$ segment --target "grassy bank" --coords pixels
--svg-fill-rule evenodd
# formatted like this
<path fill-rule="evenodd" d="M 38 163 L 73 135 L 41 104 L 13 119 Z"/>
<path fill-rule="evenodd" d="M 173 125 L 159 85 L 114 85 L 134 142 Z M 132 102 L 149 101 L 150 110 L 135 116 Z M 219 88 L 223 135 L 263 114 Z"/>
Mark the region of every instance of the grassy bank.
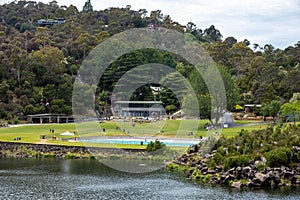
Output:
<path fill-rule="evenodd" d="M 42 124 L 4 128 L 0 128 L 0 141 L 11 142 L 38 143 L 72 146 L 91 146 L 109 148 L 132 148 L 143 149 L 146 147 L 141 145 L 127 144 L 106 144 L 92 143 L 84 144 L 81 142 L 74 140 L 82 137 L 90 137 L 109 136 L 122 137 L 127 136 L 138 137 L 142 136 L 147 137 L 167 137 L 171 138 L 174 137 L 185 138 L 204 137 L 213 132 L 217 132 L 226 137 L 232 137 L 238 134 L 242 129 L 247 131 L 263 129 L 268 125 L 264 124 L 255 124 L 251 125 L 251 122 L 237 122 L 243 124 L 243 126 L 239 127 L 226 128 L 217 130 L 207 131 L 205 128 L 205 124 L 209 122 L 206 120 L 168 120 L 164 121 L 149 123 L 138 123 L 133 127 L 130 122 L 118 122 L 111 121 L 99 124 L 96 124 L 96 130 L 95 127 L 95 123 L 90 122 L 79 124 L 70 123 L 68 124 Z M 60 133 L 66 132 L 64 131 L 75 132 L 75 136 L 60 136 Z M 194 126 L 198 124 L 198 130 L 189 130 L 189 126 Z M 180 131 L 180 127 L 183 122 L 186 128 Z M 78 134 L 76 125 L 81 131 L 80 135 Z M 42 140 L 40 136 L 44 136 L 46 139 Z M 13 140 L 16 138 L 21 138 L 21 140 Z M 193 132 L 193 135 L 189 135 L 190 132 Z M 56 136 L 56 140 L 52 139 Z M 54 130 L 54 133 L 49 130 Z"/>

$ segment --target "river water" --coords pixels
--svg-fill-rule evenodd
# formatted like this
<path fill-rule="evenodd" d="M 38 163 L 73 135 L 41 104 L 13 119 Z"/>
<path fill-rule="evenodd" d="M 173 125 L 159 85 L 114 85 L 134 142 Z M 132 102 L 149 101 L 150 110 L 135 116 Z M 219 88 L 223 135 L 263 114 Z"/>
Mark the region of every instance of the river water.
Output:
<path fill-rule="evenodd" d="M 96 160 L 76 160 L 54 159 L 0 159 L 0 199 L 31 199 L 104 199 L 111 200 L 144 199 L 148 200 L 165 199 L 187 199 L 203 199 L 207 200 L 212 199 L 249 199 L 253 200 L 272 199 L 300 199 L 300 188 L 278 188 L 274 190 L 237 190 L 221 187 L 214 187 L 196 184 L 191 181 L 177 175 L 169 173 L 163 170 L 158 171 L 145 174 L 135 174 L 122 172 L 114 170 L 102 164 Z"/>

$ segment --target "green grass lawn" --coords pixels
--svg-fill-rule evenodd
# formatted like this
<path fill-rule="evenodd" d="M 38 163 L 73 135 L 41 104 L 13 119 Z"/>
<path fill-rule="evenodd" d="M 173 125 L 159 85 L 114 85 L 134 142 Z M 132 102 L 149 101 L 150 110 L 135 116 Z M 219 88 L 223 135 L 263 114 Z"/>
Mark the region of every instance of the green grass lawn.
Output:
<path fill-rule="evenodd" d="M 268 127 L 268 124 L 261 124 L 259 125 L 255 124 L 257 125 L 245 126 L 241 126 L 229 128 L 223 128 L 221 132 L 221 134 L 222 134 L 226 137 L 232 137 L 238 134 L 242 129 L 247 130 L 250 132 L 253 130 L 255 130 L 264 129 Z"/>
<path fill-rule="evenodd" d="M 208 133 L 217 132 L 227 137 L 231 137 L 239 133 L 242 129 L 250 131 L 256 129 L 266 128 L 268 124 L 256 125 L 258 124 L 251 125 L 252 121 L 248 122 L 237 122 L 237 124 L 248 125 L 245 126 L 229 128 L 225 128 L 217 130 L 208 131 L 203 127 L 209 120 L 162 120 L 162 121 L 150 123 L 142 123 L 144 124 L 136 123 L 134 127 L 130 122 L 117 122 L 111 121 L 99 124 L 88 122 L 77 124 L 69 123 L 71 124 L 50 124 L 23 126 L 16 127 L 0 128 L 0 141 L 32 143 L 38 143 L 42 142 L 41 135 L 46 135 L 47 139 L 46 142 L 52 144 L 78 146 L 85 146 L 85 144 L 78 142 L 61 141 L 61 138 L 69 138 L 74 139 L 75 137 L 108 136 L 126 136 L 130 135 L 135 137 L 139 136 L 152 137 L 183 137 L 190 138 L 202 136 L 205 137 Z M 118 148 L 145 148 L 145 146 L 137 145 L 123 145 L 118 145 Z M 105 148 L 115 147 L 115 145 L 109 144 L 97 144 L 89 143 L 90 146 L 107 147 Z M 60 136 L 61 133 L 66 131 L 75 132 L 75 136 Z M 21 137 L 21 141 L 13 141 L 17 137 Z M 189 132 L 197 133 L 192 136 L 188 136 Z M 50 129 L 54 129 L 54 134 L 50 133 Z M 59 139 L 55 140 L 52 139 L 54 135 Z M 79 135 L 77 134 L 79 129 Z"/>
<path fill-rule="evenodd" d="M 40 141 L 40 137 L 41 135 L 45 135 L 48 137 L 53 137 L 53 133 L 50 133 L 50 129 L 54 129 L 54 134 L 57 135 L 60 133 L 67 131 L 76 131 L 75 126 L 75 124 L 45 124 L 43 125 L 35 125 L 25 126 L 15 127 L 1 128 L 0 131 L 0 141 L 14 141 L 13 139 L 17 137 L 21 137 L 23 143 L 24 142 L 34 143 Z"/>

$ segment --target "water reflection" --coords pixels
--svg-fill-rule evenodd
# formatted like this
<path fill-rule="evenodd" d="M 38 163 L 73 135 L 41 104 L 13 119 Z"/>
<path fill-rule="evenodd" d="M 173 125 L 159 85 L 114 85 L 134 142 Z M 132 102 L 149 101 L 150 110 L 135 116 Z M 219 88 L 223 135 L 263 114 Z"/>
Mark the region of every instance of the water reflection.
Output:
<path fill-rule="evenodd" d="M 243 191 L 232 190 L 220 187 L 213 187 L 195 184 L 190 181 L 176 175 L 168 173 L 162 170 L 150 173 L 136 174 L 121 172 L 109 168 L 95 160 L 74 160 L 52 159 L 0 159 L 0 199 L 127 199 L 209 199 L 300 199 L 300 193 L 299 188 L 294 188 L 271 190 L 241 190 Z"/>

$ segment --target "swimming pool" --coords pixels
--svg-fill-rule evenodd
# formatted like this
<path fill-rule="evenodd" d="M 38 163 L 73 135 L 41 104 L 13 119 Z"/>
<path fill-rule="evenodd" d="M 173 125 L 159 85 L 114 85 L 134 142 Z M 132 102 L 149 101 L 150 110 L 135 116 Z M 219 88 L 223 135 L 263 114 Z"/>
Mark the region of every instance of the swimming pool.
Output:
<path fill-rule="evenodd" d="M 131 138 L 113 139 L 109 139 L 111 138 L 106 139 L 100 138 L 102 139 L 84 139 L 80 140 L 81 142 L 86 143 L 96 143 L 115 144 L 123 144 L 142 145 L 148 145 L 151 141 L 155 143 L 155 139 L 141 139 Z M 197 140 L 184 140 L 176 139 L 172 140 L 168 139 L 161 139 L 160 142 L 162 142 L 168 146 L 186 147 L 189 146 L 196 144 L 197 144 L 201 141 Z"/>

